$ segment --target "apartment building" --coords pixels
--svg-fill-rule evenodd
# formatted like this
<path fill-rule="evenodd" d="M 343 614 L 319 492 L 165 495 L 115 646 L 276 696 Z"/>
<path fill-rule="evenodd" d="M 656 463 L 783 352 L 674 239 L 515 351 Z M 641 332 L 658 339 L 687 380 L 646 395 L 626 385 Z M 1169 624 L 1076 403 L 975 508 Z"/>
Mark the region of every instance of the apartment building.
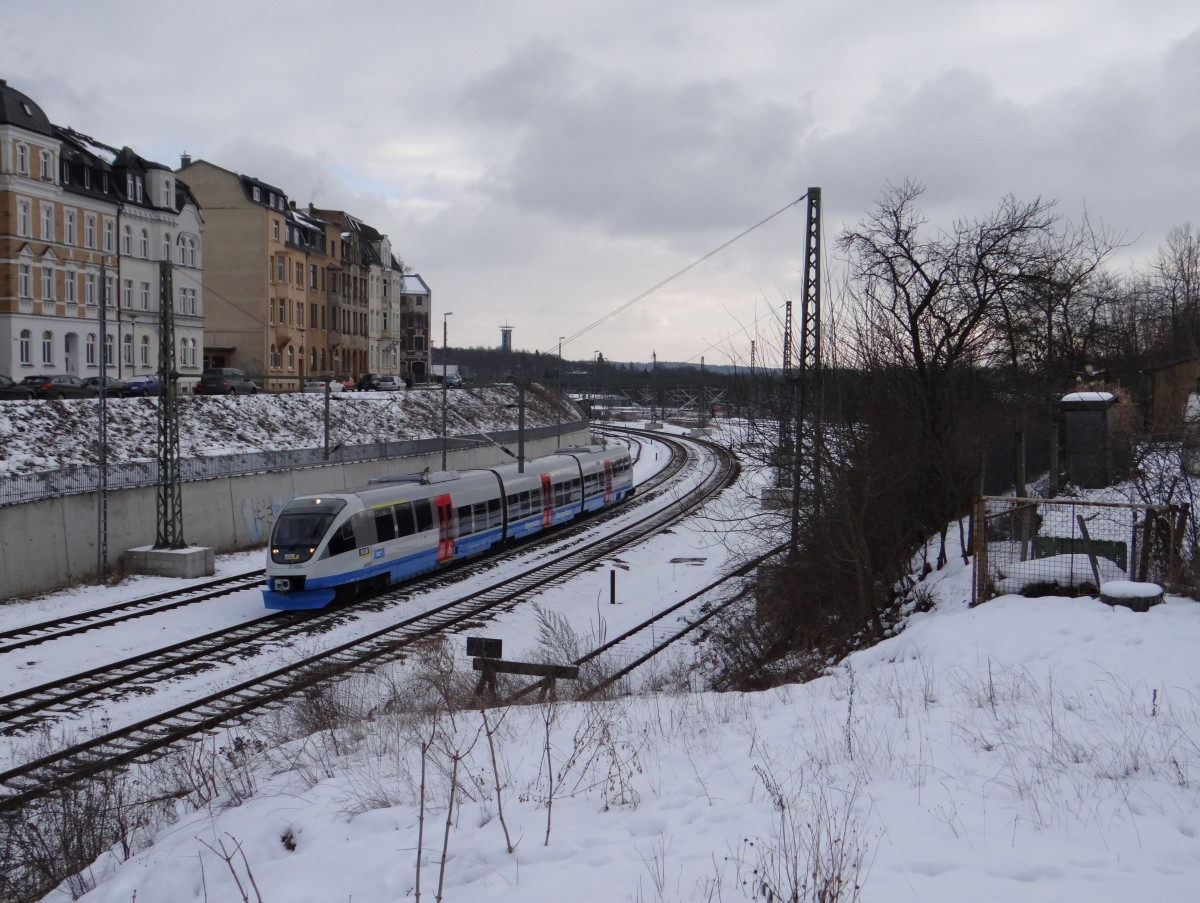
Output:
<path fill-rule="evenodd" d="M 310 335 L 320 330 L 310 328 L 309 287 L 311 268 L 323 269 L 326 256 L 326 229 L 310 217 L 298 220 L 283 190 L 257 178 L 240 174 L 208 162 L 184 157 L 179 171 L 202 206 L 206 229 L 205 267 L 203 273 L 207 310 L 203 355 L 205 366 L 239 367 L 269 391 L 293 391 L 301 388 L 304 378 L 326 372 L 311 366 Z M 327 342 L 321 337 L 315 347 L 328 349 Z"/>
<path fill-rule="evenodd" d="M 110 306 L 115 305 L 114 289 L 117 272 L 116 234 L 119 198 L 108 165 L 85 150 L 63 142 L 43 111 L 32 99 L 0 80 L 0 370 L 18 380 L 28 375 L 66 373 L 84 376 L 99 375 L 100 355 L 106 351 L 109 374 L 116 375 L 116 315 L 101 335 L 100 302 L 106 296 Z"/>
<path fill-rule="evenodd" d="M 424 382 L 428 380 L 430 367 L 430 342 L 431 290 L 419 274 L 401 272 L 399 276 L 398 297 L 399 302 L 395 333 L 399 372 L 414 382 Z"/>
<path fill-rule="evenodd" d="M 117 339 L 116 375 L 122 378 L 159 372 L 162 292 L 169 291 L 168 302 L 173 304 L 174 364 L 181 388 L 187 390 L 197 382 L 203 365 L 202 350 L 204 342 L 203 239 L 204 226 L 199 204 L 190 190 L 167 166 L 143 158 L 128 147 L 117 149 L 70 129 L 56 128 L 67 156 L 72 152 L 103 161 L 119 197 L 117 226 L 118 272 L 110 297 L 115 299 Z M 170 264 L 170 284 L 162 285 L 162 263 Z M 103 244 L 108 248 L 110 240 L 106 227 Z"/>
<path fill-rule="evenodd" d="M 119 150 L 73 130 L 53 125 L 35 102 L 0 79 L 0 370 L 18 379 L 31 374 L 70 373 L 86 377 L 99 375 L 102 358 L 108 375 L 122 377 L 158 371 L 159 360 L 160 261 L 172 262 L 177 369 L 184 387 L 199 376 L 203 326 L 201 215 L 195 199 L 167 167 L 145 160 L 127 147 Z"/>

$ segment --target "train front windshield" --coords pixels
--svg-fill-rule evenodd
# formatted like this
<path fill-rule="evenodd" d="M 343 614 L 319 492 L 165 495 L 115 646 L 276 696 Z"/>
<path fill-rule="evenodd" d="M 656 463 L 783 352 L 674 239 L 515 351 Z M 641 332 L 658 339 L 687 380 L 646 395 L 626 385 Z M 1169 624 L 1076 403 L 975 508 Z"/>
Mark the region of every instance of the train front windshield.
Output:
<path fill-rule="evenodd" d="M 291 500 L 285 507 L 274 527 L 271 541 L 270 554 L 272 562 L 279 564 L 293 564 L 305 562 L 313 556 L 338 513 L 347 504 L 343 499 L 304 498 Z"/>

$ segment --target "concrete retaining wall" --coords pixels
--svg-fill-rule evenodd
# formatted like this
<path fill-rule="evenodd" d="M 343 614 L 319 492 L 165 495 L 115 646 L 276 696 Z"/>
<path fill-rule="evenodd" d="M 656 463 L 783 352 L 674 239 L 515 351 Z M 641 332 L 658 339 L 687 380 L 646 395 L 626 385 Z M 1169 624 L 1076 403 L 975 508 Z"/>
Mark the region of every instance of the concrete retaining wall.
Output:
<path fill-rule="evenodd" d="M 373 477 L 441 469 L 439 452 L 403 458 L 189 482 L 182 484 L 183 534 L 188 544 L 227 552 L 264 545 L 282 505 L 296 496 L 363 486 Z M 0 600 L 31 595 L 94 580 L 97 572 L 97 502 L 95 494 L 80 494 L 0 508 Z M 155 543 L 157 530 L 156 488 L 147 487 L 108 492 L 107 555 L 110 571 L 119 570 L 125 550 Z M 481 468 L 513 461 L 494 445 L 448 451 L 448 467 L 454 469 Z M 526 440 L 526 455 L 529 459 L 553 453 L 558 443 L 554 437 Z M 587 444 L 591 433 L 585 422 L 577 431 L 561 436 L 561 446 Z"/>

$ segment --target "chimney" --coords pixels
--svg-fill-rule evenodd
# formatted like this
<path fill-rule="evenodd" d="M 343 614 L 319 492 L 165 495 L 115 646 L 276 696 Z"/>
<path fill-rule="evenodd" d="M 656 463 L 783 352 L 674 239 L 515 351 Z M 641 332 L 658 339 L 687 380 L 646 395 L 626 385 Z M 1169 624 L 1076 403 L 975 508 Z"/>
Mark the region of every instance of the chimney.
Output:
<path fill-rule="evenodd" d="M 192 158 L 188 153 L 184 152 L 181 156 L 180 161 L 180 168 L 186 168 L 192 164 Z"/>

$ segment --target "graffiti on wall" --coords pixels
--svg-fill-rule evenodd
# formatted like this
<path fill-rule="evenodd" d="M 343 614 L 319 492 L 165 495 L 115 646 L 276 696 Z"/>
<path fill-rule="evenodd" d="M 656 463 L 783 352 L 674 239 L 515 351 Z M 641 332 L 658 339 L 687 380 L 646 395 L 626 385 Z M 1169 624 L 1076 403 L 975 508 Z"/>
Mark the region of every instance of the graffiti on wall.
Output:
<path fill-rule="evenodd" d="M 278 516 L 287 500 L 281 496 L 275 497 L 251 496 L 243 499 L 242 508 L 243 518 L 249 538 L 255 543 L 266 543 L 269 539 Z"/>

